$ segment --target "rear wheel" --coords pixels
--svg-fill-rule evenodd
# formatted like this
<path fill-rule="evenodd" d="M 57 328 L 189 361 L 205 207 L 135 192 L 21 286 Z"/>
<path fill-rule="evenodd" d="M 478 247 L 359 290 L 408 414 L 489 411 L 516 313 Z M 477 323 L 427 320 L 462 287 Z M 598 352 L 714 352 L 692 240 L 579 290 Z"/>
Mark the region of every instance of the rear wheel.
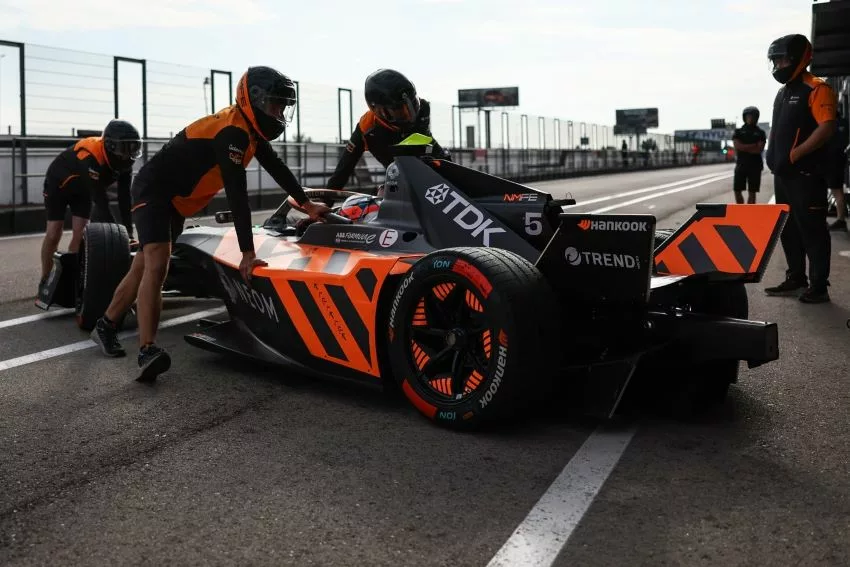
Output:
<path fill-rule="evenodd" d="M 737 382 L 740 364 L 738 360 L 722 360 L 709 362 L 694 369 L 695 381 L 697 389 L 694 410 L 699 411 L 724 402 L 730 385 Z M 701 300 L 696 302 L 693 306 L 694 311 L 714 315 L 744 319 L 748 319 L 748 298 L 746 288 L 744 283 L 716 284 L 707 286 Z"/>
<path fill-rule="evenodd" d="M 513 415 L 549 387 L 551 371 L 557 367 L 557 318 L 550 315 L 557 299 L 541 273 L 529 262 L 509 252 L 488 248 L 453 248 L 432 253 L 420 259 L 402 280 L 392 302 L 388 328 L 388 355 L 393 372 L 406 397 L 422 414 L 443 425 L 457 429 L 474 427 L 484 422 Z"/>
<path fill-rule="evenodd" d="M 711 360 L 694 364 L 688 351 L 666 350 L 645 355 L 631 383 L 622 407 L 635 409 L 640 406 L 668 417 L 685 420 L 701 414 L 723 404 L 728 394 L 729 386 L 738 380 L 740 360 Z M 690 289 L 679 298 L 680 304 L 689 306 L 694 313 L 748 319 L 748 299 L 745 283 L 712 283 Z"/>
<path fill-rule="evenodd" d="M 129 270 L 131 261 L 129 238 L 126 228 L 122 225 L 115 223 L 89 223 L 84 232 L 80 248 L 76 297 L 76 317 L 79 328 L 89 331 L 93 329 L 98 319 L 104 314 L 112 299 L 115 289 Z"/>

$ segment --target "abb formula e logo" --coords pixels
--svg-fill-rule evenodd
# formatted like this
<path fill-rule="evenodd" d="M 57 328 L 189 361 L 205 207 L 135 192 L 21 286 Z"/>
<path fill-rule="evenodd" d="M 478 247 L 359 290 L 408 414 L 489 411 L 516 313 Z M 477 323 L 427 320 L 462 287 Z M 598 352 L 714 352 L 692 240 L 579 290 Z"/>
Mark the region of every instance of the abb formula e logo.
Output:
<path fill-rule="evenodd" d="M 648 224 L 644 221 L 611 221 L 583 219 L 578 223 L 578 227 L 583 230 L 606 231 L 646 232 L 648 229 Z"/>
<path fill-rule="evenodd" d="M 458 226 L 467 231 L 475 238 L 481 238 L 484 246 L 489 248 L 492 235 L 507 232 L 503 229 L 489 226 L 494 222 L 492 218 L 487 218 L 483 212 L 445 184 L 445 182 L 426 189 L 425 198 L 433 205 L 440 206 L 446 203 L 441 209 L 443 213 L 451 217 Z"/>
<path fill-rule="evenodd" d="M 576 266 L 582 265 L 615 268 L 640 269 L 640 257 L 628 254 L 589 252 L 582 252 L 573 247 L 567 247 L 564 253 L 565 260 L 571 265 Z"/>

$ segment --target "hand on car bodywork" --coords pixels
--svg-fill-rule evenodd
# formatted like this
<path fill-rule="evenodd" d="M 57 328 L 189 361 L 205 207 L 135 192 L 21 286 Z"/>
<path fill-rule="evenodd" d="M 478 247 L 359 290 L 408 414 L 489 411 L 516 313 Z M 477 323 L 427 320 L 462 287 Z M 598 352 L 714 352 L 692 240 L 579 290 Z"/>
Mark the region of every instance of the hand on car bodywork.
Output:
<path fill-rule="evenodd" d="M 265 261 L 256 257 L 256 253 L 253 251 L 245 251 L 243 255 L 239 268 L 241 274 L 243 279 L 246 283 L 250 282 L 252 270 L 256 267 L 269 265 Z"/>
<path fill-rule="evenodd" d="M 332 210 L 326 205 L 322 203 L 310 200 L 299 206 L 307 213 L 312 220 L 317 220 Z"/>

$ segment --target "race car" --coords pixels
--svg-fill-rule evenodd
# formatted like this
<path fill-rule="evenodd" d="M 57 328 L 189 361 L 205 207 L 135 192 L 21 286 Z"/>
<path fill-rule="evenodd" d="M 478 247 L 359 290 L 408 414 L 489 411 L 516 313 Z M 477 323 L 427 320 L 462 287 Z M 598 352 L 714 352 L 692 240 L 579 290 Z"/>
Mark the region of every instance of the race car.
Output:
<path fill-rule="evenodd" d="M 228 321 L 205 321 L 184 340 L 205 350 L 276 364 L 303 374 L 354 380 L 390 389 L 396 386 L 419 412 L 440 425 L 458 429 L 473 428 L 533 406 L 563 386 L 587 413 L 613 417 L 627 389 L 640 382 L 663 383 L 684 414 L 723 401 L 730 384 L 737 381 L 740 360 L 751 368 L 779 359 L 777 324 L 749 320 L 745 284 L 760 281 L 788 215 L 787 205 L 700 204 L 688 221 L 675 230 L 656 230 L 655 216 L 634 214 L 592 214 L 573 212 L 574 199 L 558 200 L 546 192 L 429 156 L 400 153 L 389 167 L 380 206 L 361 217 L 328 214 L 324 222 L 311 222 L 288 198 L 262 226 L 254 228 L 255 249 L 269 265 L 255 269 L 249 286 L 238 275 L 241 254 L 233 228 L 220 226 L 188 228 L 179 238 L 174 251 L 227 307 Z M 373 197 L 342 191 L 310 190 L 309 196 L 332 202 L 337 213 L 350 197 Z M 123 251 L 121 229 L 107 233 Z M 230 222 L 227 212 L 216 215 L 220 224 Z"/>

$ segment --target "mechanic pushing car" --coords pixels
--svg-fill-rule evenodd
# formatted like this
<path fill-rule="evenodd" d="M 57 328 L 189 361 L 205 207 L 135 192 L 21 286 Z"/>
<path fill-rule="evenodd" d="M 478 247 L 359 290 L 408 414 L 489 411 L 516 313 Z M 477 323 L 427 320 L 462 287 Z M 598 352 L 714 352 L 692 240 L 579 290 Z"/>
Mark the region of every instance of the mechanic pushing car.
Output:
<path fill-rule="evenodd" d="M 780 237 L 788 266 L 785 282 L 765 290 L 770 295 L 796 294 L 802 289 L 799 300 L 805 303 L 821 303 L 830 301 L 828 292 L 830 267 L 831 240 L 826 221 L 827 207 L 827 178 L 830 168 L 830 157 L 825 146 L 835 132 L 837 99 L 834 90 L 823 80 L 805 71 L 812 58 L 812 45 L 804 35 L 792 34 L 776 39 L 768 48 L 768 58 L 773 64 L 773 76 L 781 85 L 774 102 L 773 117 L 766 161 L 774 176 L 776 203 L 790 205 L 790 215 Z M 806 256 L 809 260 L 809 278 L 806 277 Z"/>
<path fill-rule="evenodd" d="M 386 168 L 392 163 L 394 155 L 391 148 L 412 134 L 417 133 L 432 137 L 430 130 L 430 105 L 427 100 L 419 98 L 415 86 L 405 76 L 397 71 L 388 69 L 381 69 L 369 75 L 365 82 L 365 97 L 369 110 L 362 115 L 349 140 L 335 170 L 327 184 L 328 189 L 340 190 L 345 187 L 364 151 L 368 151 Z M 433 145 L 434 157 L 449 160 L 451 155 L 434 140 Z"/>
<path fill-rule="evenodd" d="M 170 355 L 155 344 L 161 308 L 162 287 L 168 270 L 172 244 L 183 230 L 185 218 L 201 211 L 223 187 L 231 209 L 242 258 L 238 269 L 247 283 L 254 267 L 267 264 L 255 255 L 247 187 L 246 167 L 255 157 L 278 184 L 315 220 L 330 210 L 326 205 L 310 201 L 295 177 L 268 142 L 279 137 L 291 120 L 297 100 L 294 82 L 269 66 L 250 67 L 237 84 L 237 103 L 194 122 L 177 134 L 139 171 L 132 188 L 133 216 L 137 229 L 140 247 L 127 274 L 116 289 L 111 304 L 90 335 L 107 356 L 124 356 L 124 351 L 117 339 L 116 321 L 128 310 L 138 295 L 137 314 L 139 328 L 138 381 L 149 381 L 170 368 Z"/>
<path fill-rule="evenodd" d="M 744 204 L 743 192 L 746 188 L 748 192 L 747 204 L 754 204 L 759 191 L 763 169 L 762 152 L 766 143 L 766 132 L 757 126 L 760 113 L 758 108 L 751 106 L 743 110 L 744 125 L 734 131 L 733 142 L 736 153 L 736 164 L 733 182 L 733 187 L 736 203 Z"/>
<path fill-rule="evenodd" d="M 117 191 L 121 221 L 131 238 L 133 234 L 130 207 L 130 189 L 133 165 L 141 152 L 141 140 L 138 130 L 128 122 L 116 119 L 109 122 L 100 136 L 84 138 L 64 150 L 52 161 L 45 175 L 43 195 L 47 218 L 46 232 L 41 249 L 41 275 L 38 292 L 40 298 L 53 265 L 53 256 L 61 239 L 66 211 L 70 208 L 72 219 L 72 235 L 68 250 L 73 253 L 78 252 L 84 230 L 91 216 L 92 204 L 96 205 L 100 218 L 107 222 L 116 222 L 109 208 L 106 189 L 117 181 Z"/>

